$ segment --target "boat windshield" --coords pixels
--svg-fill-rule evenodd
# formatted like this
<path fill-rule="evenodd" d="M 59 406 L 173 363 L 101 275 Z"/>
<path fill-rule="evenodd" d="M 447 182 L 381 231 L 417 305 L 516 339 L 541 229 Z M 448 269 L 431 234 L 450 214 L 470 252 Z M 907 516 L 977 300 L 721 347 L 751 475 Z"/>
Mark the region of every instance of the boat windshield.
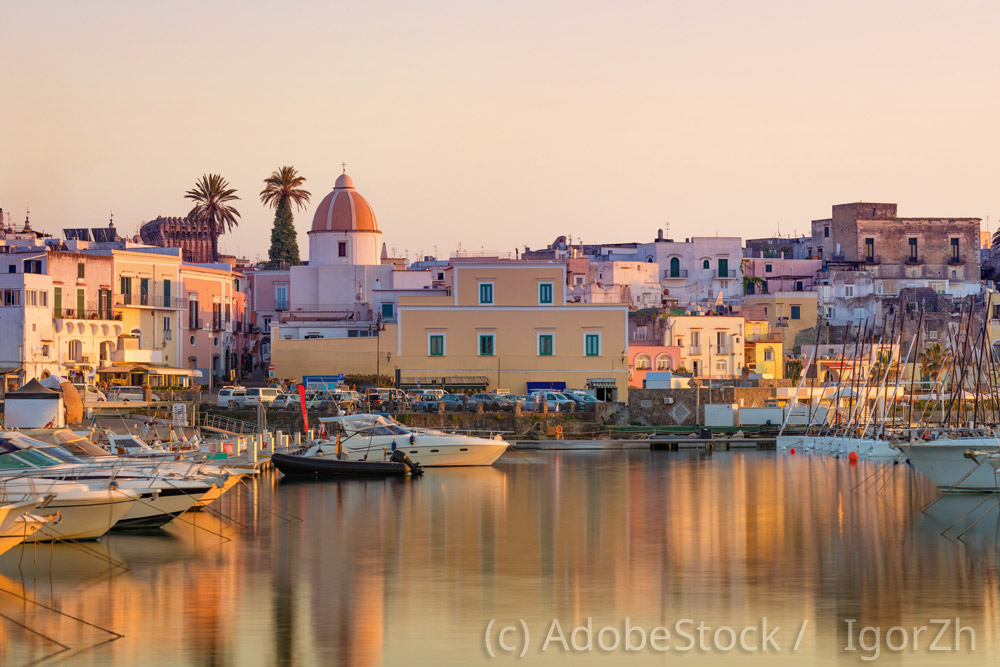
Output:
<path fill-rule="evenodd" d="M 26 449 L 0 454 L 0 469 L 41 468 L 56 466 L 63 464 L 60 460 L 36 449 Z"/>
<path fill-rule="evenodd" d="M 375 425 L 361 426 L 357 427 L 357 433 L 364 436 L 400 435 L 405 435 L 410 432 L 394 424 L 373 424 Z"/>

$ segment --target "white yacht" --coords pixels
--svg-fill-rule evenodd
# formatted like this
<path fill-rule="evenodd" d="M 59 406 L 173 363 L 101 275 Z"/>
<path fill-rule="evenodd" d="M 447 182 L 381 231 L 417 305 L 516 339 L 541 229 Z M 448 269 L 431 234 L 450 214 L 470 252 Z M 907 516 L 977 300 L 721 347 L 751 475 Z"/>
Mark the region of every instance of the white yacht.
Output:
<path fill-rule="evenodd" d="M 11 504 L 0 505 L 0 555 L 17 546 L 29 538 L 45 524 L 53 520 L 49 518 L 45 518 L 30 514 L 39 504 L 38 498 Z"/>
<path fill-rule="evenodd" d="M 977 437 L 961 437 L 924 441 L 902 442 L 895 444 L 907 457 L 912 464 L 942 491 L 991 492 L 1000 491 L 996 472 L 984 456 L 976 457 L 973 452 L 997 448 L 997 438 Z"/>
<path fill-rule="evenodd" d="M 327 438 L 326 442 L 313 444 L 329 446 L 336 434 L 340 434 L 343 451 L 351 460 L 381 460 L 388 457 L 394 449 L 400 449 L 422 467 L 449 466 L 491 466 L 510 446 L 497 433 L 488 438 L 405 426 L 386 416 L 373 414 L 357 414 L 319 419 Z"/>

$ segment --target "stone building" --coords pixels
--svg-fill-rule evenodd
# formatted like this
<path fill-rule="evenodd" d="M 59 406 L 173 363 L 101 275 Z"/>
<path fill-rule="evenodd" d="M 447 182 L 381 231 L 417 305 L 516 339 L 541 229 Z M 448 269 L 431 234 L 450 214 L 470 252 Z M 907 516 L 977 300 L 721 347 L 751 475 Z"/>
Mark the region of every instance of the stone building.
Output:
<path fill-rule="evenodd" d="M 812 221 L 812 242 L 818 257 L 831 264 L 871 271 L 875 278 L 908 279 L 946 279 L 959 282 L 980 282 L 980 218 L 966 217 L 930 218 L 905 218 L 897 216 L 897 205 L 893 203 L 857 203 L 833 205 L 831 218 Z"/>
<path fill-rule="evenodd" d="M 142 225 L 139 232 L 142 242 L 149 245 L 160 247 L 173 247 L 182 249 L 182 261 L 197 263 L 210 263 L 214 261 L 211 248 L 211 232 L 207 223 L 191 221 L 188 217 L 159 217 Z"/>

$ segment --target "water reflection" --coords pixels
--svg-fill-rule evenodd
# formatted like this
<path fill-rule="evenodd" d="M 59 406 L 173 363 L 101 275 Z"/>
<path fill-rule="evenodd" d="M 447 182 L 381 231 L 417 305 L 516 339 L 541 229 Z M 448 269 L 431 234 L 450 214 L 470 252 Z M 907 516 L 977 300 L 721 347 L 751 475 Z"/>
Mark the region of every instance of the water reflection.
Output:
<path fill-rule="evenodd" d="M 61 650 L 73 663 L 345 665 L 463 663 L 487 661 L 482 635 L 489 620 L 524 621 L 533 630 L 531 659 L 558 662 L 580 657 L 537 650 L 554 617 L 568 629 L 592 616 L 594 626 L 621 625 L 626 616 L 647 627 L 689 617 L 713 626 L 758 624 L 763 616 L 781 628 L 781 653 L 727 656 L 741 661 L 859 663 L 858 653 L 846 653 L 846 617 L 882 627 L 926 625 L 930 618 L 958 616 L 977 631 L 977 653 L 947 656 L 950 661 L 984 662 L 996 642 L 1000 509 L 982 496 L 949 496 L 934 502 L 938 494 L 909 467 L 765 453 L 635 452 L 507 454 L 495 468 L 432 469 L 421 479 L 290 483 L 268 474 L 223 498 L 210 512 L 190 514 L 164 530 L 111 536 L 95 544 L 28 547 L 0 556 L 0 664 L 26 664 Z M 914 664 L 939 664 L 940 653 L 883 654 L 883 658 Z M 682 655 L 685 661 L 715 664 L 724 656 L 696 651 Z M 809 627 L 798 653 L 789 651 L 804 618 Z M 633 659 L 662 662 L 663 656 L 646 652 Z"/>

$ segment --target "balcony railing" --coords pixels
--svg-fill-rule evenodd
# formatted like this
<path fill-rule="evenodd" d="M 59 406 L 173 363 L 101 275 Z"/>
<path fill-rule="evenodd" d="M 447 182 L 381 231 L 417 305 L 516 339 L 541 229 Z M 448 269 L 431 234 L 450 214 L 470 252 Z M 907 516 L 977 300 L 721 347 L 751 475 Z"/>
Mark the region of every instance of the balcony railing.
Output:
<path fill-rule="evenodd" d="M 100 310 L 84 310 L 80 311 L 74 308 L 62 308 L 61 311 L 53 309 L 53 315 L 54 319 L 102 320 L 109 320 L 122 321 L 122 313 L 107 312 Z"/>
<path fill-rule="evenodd" d="M 127 306 L 135 306 L 156 308 L 179 309 L 185 307 L 184 299 L 177 297 L 173 297 L 160 294 L 146 293 L 147 294 L 140 293 L 138 294 L 115 294 L 115 301 L 116 305 Z"/>
<path fill-rule="evenodd" d="M 690 349 L 690 354 L 693 355 L 700 355 L 701 353 L 701 349 L 699 345 L 693 345 Z"/>
<path fill-rule="evenodd" d="M 736 278 L 736 270 L 730 270 L 728 271 L 717 271 L 715 276 L 719 279 L 732 279 Z"/>
<path fill-rule="evenodd" d="M 281 301 L 276 301 L 275 306 L 275 311 L 287 311 L 289 307 L 289 303 L 286 299 Z"/>
<path fill-rule="evenodd" d="M 922 262 L 920 256 L 908 256 L 905 261 L 906 264 L 912 265 L 921 264 Z"/>
<path fill-rule="evenodd" d="M 677 278 L 688 278 L 688 270 L 683 269 L 676 271 L 664 271 L 664 279 Z"/>
<path fill-rule="evenodd" d="M 870 255 L 864 256 L 864 263 L 871 265 L 877 265 L 881 264 L 881 260 L 880 256 Z"/>
<path fill-rule="evenodd" d="M 957 265 L 964 264 L 965 260 L 963 258 L 959 257 L 950 257 L 948 263 L 953 265 Z"/>

